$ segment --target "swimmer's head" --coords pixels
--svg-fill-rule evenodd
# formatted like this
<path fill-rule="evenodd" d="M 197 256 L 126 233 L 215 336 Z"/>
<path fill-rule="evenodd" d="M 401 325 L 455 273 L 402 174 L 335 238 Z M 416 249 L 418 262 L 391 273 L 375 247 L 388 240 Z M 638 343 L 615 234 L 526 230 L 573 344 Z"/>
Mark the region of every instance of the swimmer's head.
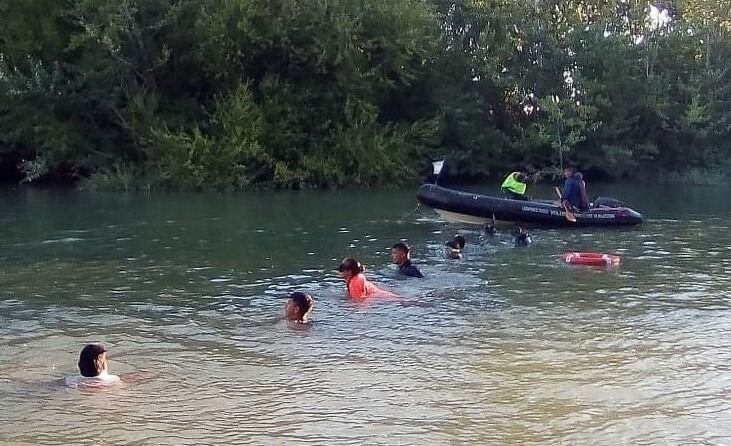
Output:
<path fill-rule="evenodd" d="M 107 369 L 107 350 L 101 343 L 93 343 L 85 346 L 81 351 L 78 364 L 80 374 L 85 377 L 93 377 L 103 374 Z"/>
<path fill-rule="evenodd" d="M 464 249 L 465 245 L 466 245 L 466 241 L 464 237 L 458 234 L 459 235 L 455 235 L 453 241 L 457 248 L 461 250 Z"/>
<path fill-rule="evenodd" d="M 364 267 L 356 260 L 352 258 L 347 258 L 339 265 L 338 270 L 342 278 L 347 280 L 365 271 Z"/>
<path fill-rule="evenodd" d="M 310 312 L 311 312 L 314 305 L 314 301 L 311 295 L 300 292 L 296 292 L 291 295 L 285 305 L 284 313 L 287 320 L 299 322 L 306 322 Z"/>
<path fill-rule="evenodd" d="M 464 237 L 456 235 L 453 239 L 445 243 L 446 247 L 446 254 L 447 258 L 454 259 L 459 259 L 463 258 L 462 251 L 466 243 Z"/>
<path fill-rule="evenodd" d="M 522 227 L 518 226 L 513 229 L 512 233 L 513 237 L 514 246 L 518 247 L 523 246 L 527 246 L 531 244 L 532 240 L 529 234 Z"/>
<path fill-rule="evenodd" d="M 409 259 L 410 255 L 410 248 L 407 244 L 402 242 L 398 242 L 392 246 L 391 251 L 391 257 L 394 264 L 401 265 Z"/>

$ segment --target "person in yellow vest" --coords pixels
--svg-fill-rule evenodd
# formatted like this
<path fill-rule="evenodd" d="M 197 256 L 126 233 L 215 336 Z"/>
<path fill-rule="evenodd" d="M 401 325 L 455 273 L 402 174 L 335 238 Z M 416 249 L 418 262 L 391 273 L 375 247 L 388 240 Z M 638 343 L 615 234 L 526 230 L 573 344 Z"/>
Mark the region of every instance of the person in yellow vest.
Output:
<path fill-rule="evenodd" d="M 530 198 L 526 196 L 527 183 L 528 177 L 524 172 L 514 171 L 507 176 L 501 185 L 501 189 L 505 198 L 517 200 L 529 200 Z"/>

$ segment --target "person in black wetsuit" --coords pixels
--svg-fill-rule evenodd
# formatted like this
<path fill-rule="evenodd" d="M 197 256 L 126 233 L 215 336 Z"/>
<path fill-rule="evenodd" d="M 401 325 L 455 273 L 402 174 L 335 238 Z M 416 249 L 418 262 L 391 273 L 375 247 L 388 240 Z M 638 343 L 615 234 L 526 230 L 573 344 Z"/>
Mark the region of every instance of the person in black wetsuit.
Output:
<path fill-rule="evenodd" d="M 391 252 L 391 256 L 393 263 L 399 266 L 398 272 L 403 275 L 410 277 L 422 278 L 424 277 L 417 267 L 412 264 L 410 257 L 410 247 L 406 244 L 402 242 L 398 242 L 392 246 Z"/>
<path fill-rule="evenodd" d="M 529 246 L 532 242 L 531 236 L 520 226 L 516 226 L 512 232 L 513 239 L 513 243 L 515 247 L 524 247 Z"/>

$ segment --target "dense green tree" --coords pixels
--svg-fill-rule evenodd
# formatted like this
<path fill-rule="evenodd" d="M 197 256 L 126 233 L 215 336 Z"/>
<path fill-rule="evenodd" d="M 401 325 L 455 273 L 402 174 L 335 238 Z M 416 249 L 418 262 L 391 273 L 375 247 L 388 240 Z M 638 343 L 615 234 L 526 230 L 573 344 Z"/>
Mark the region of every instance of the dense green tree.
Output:
<path fill-rule="evenodd" d="M 566 160 L 611 176 L 630 175 L 652 165 L 657 172 L 724 167 L 729 154 L 731 87 L 731 22 L 725 2 L 680 0 L 655 4 L 631 0 L 225 0 L 0 0 L 0 172 L 16 171 L 28 181 L 49 177 L 91 178 L 115 184 L 197 189 L 218 188 L 399 185 L 416 180 L 430 157 L 445 156 L 452 162 L 452 172 L 469 179 L 495 176 L 520 164 L 551 173 Z"/>

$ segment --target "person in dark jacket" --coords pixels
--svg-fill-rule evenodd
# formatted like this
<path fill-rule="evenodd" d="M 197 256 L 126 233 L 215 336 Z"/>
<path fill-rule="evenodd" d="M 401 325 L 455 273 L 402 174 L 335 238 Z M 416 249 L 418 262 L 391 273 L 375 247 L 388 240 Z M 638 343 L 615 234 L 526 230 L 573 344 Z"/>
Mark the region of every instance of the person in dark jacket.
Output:
<path fill-rule="evenodd" d="M 391 256 L 393 263 L 399 266 L 398 272 L 403 275 L 410 277 L 422 278 L 424 277 L 417 267 L 412 264 L 410 257 L 410 247 L 406 244 L 402 242 L 398 242 L 392 246 L 391 252 Z"/>
<path fill-rule="evenodd" d="M 586 195 L 586 186 L 582 175 L 572 167 L 566 167 L 564 170 L 565 181 L 562 193 L 562 199 L 564 204 L 568 203 L 572 207 L 581 211 L 585 211 L 589 209 L 588 200 L 585 200 Z"/>

